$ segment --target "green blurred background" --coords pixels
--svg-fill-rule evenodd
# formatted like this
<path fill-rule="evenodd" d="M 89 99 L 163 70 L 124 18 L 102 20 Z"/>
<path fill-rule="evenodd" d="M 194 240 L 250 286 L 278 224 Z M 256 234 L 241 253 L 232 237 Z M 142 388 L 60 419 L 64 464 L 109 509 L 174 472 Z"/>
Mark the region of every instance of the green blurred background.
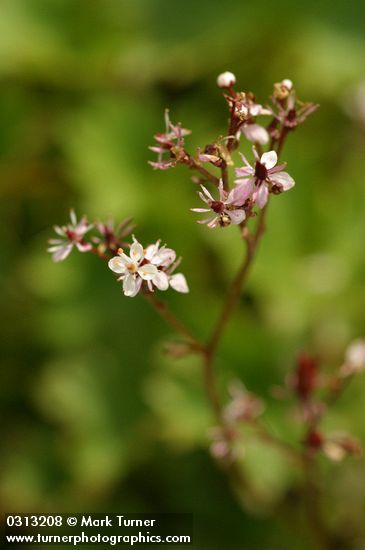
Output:
<path fill-rule="evenodd" d="M 54 223 L 66 223 L 70 207 L 94 219 L 134 217 L 138 225 L 136 235 L 144 244 L 160 238 L 184 256 L 182 267 L 191 287 L 190 295 L 166 295 L 173 309 L 202 337 L 207 336 L 222 296 L 239 262 L 240 245 L 235 230 L 210 231 L 197 225 L 189 208 L 200 205 L 188 172 L 181 167 L 165 172 L 153 172 L 146 162 L 155 156 L 148 150 L 154 132 L 163 130 L 163 108 L 171 107 L 171 118 L 194 130 L 187 142 L 191 151 L 225 132 L 227 111 L 214 79 L 225 69 L 236 73 L 240 89 L 254 91 L 264 103 L 275 81 L 291 77 L 301 99 L 321 103 L 321 109 L 290 137 L 283 156 L 298 186 L 272 201 L 265 238 L 242 299 L 242 306 L 224 339 L 217 365 L 222 392 L 234 376 L 267 398 L 266 422 L 284 439 L 295 442 L 301 434 L 286 405 L 271 398 L 271 386 L 281 383 L 292 367 L 298 349 L 318 355 L 329 372 L 341 363 L 345 347 L 356 337 L 364 336 L 365 130 L 365 92 L 360 87 L 365 81 L 364 3 L 359 0 L 337 2 L 310 0 L 305 3 L 197 0 L 0 0 L 0 142 L 2 330 L 1 400 L 2 404 L 1 511 L 194 512 L 199 536 L 195 548 L 214 549 L 276 550 L 315 548 L 303 521 L 296 476 L 275 452 L 252 443 L 246 451 L 246 468 L 280 513 L 262 516 L 240 510 L 226 480 L 207 452 L 211 416 L 203 392 L 198 360 L 173 361 L 162 353 L 163 342 L 175 337 L 142 299 L 125 299 L 102 261 L 75 252 L 61 265 L 54 265 L 45 247 Z M 363 518 L 365 502 L 364 460 L 350 460 L 340 465 L 323 465 L 327 519 L 341 535 L 355 537 L 351 548 L 364 549 Z M 326 419 L 327 430 L 349 430 L 364 440 L 364 378 L 358 378 Z"/>

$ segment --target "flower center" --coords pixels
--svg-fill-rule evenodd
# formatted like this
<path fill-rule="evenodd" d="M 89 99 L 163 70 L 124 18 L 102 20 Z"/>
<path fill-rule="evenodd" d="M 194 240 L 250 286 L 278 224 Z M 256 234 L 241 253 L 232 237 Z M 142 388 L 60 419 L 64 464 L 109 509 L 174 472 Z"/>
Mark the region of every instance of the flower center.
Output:
<path fill-rule="evenodd" d="M 223 202 L 219 201 L 211 201 L 210 206 L 213 211 L 218 214 L 222 214 L 224 211 L 224 206 Z"/>
<path fill-rule="evenodd" d="M 137 269 L 137 267 L 135 263 L 130 263 L 126 266 L 129 273 L 136 273 Z"/>
<path fill-rule="evenodd" d="M 267 168 L 263 164 L 258 161 L 256 161 L 255 170 L 255 177 L 257 180 L 264 181 L 268 176 L 268 172 Z"/>

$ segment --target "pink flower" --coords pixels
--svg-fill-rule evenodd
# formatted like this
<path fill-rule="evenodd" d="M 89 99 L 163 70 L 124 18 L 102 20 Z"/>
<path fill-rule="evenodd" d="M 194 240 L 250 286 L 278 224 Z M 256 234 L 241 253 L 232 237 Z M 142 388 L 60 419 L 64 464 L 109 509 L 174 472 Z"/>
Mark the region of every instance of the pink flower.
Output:
<path fill-rule="evenodd" d="M 201 224 L 206 224 L 210 228 L 214 228 L 218 226 L 224 227 L 233 224 L 239 225 L 246 217 L 246 213 L 243 207 L 245 200 L 240 201 L 236 199 L 235 190 L 228 192 L 224 190 L 222 181 L 220 179 L 219 188 L 219 200 L 215 200 L 208 190 L 202 185 L 201 186 L 202 191 L 198 193 L 200 197 L 210 208 L 191 208 L 192 211 L 200 213 L 214 211 L 214 217 L 198 221 Z"/>
<path fill-rule="evenodd" d="M 293 129 L 300 124 L 304 122 L 306 118 L 318 108 L 318 105 L 310 102 L 305 103 L 297 100 L 296 97 L 292 82 L 288 79 L 284 79 L 283 81 L 274 85 L 274 92 L 272 97 L 272 101 L 277 110 L 276 114 L 272 109 L 271 113 L 279 123 L 289 130 Z"/>
<path fill-rule="evenodd" d="M 248 421 L 255 419 L 263 413 L 264 409 L 264 405 L 263 401 L 251 393 L 247 391 L 245 387 L 238 381 L 234 381 L 231 385 L 229 389 L 232 399 L 227 405 L 224 410 L 224 417 L 227 422 Z"/>
<path fill-rule="evenodd" d="M 239 202 L 252 195 L 253 201 L 262 209 L 267 203 L 269 192 L 276 194 L 291 189 L 295 184 L 294 180 L 288 173 L 283 171 L 285 164 L 277 165 L 277 155 L 275 151 L 271 151 L 264 153 L 260 158 L 255 148 L 253 150 L 256 160 L 255 167 L 251 166 L 245 157 L 241 155 L 246 166 L 236 169 L 236 175 L 239 178 L 235 180 L 236 186 L 233 192 L 234 201 Z"/>
<path fill-rule="evenodd" d="M 46 250 L 51 253 L 53 261 L 57 262 L 62 261 L 68 257 L 75 245 L 80 252 L 86 252 L 92 250 L 92 245 L 84 241 L 84 236 L 94 225 L 89 224 L 85 216 L 78 222 L 74 211 L 71 209 L 70 214 L 71 223 L 65 226 L 54 226 L 54 230 L 62 239 L 50 239 L 49 241 L 50 247 Z"/>
<path fill-rule="evenodd" d="M 242 132 L 248 140 L 254 143 L 258 143 L 263 145 L 269 142 L 269 134 L 264 127 L 256 123 L 256 117 L 263 115 L 272 115 L 272 111 L 264 107 L 260 104 L 256 103 L 254 94 L 241 92 L 232 97 L 226 95 L 226 99 L 232 110 L 235 121 L 234 130 L 238 140 Z"/>
<path fill-rule="evenodd" d="M 133 297 L 137 295 L 141 289 L 143 281 L 145 281 L 149 290 L 153 293 L 153 285 L 163 291 L 167 290 L 170 286 L 179 292 L 186 293 L 189 291 L 185 278 L 181 273 L 172 275 L 172 271 L 176 266 L 176 253 L 171 249 L 159 246 L 160 241 L 154 244 L 149 246 L 144 250 L 141 244 L 133 237 L 134 241 L 130 248 L 130 255 L 125 254 L 121 248 L 118 252 L 118 255 L 109 260 L 108 265 L 113 272 L 120 274 L 119 281 L 123 281 L 123 291 L 126 296 Z"/>
<path fill-rule="evenodd" d="M 168 108 L 165 111 L 165 133 L 159 133 L 154 136 L 156 144 L 148 148 L 159 155 L 156 162 L 149 161 L 149 164 L 155 169 L 165 170 L 175 166 L 178 162 L 182 162 L 183 160 L 187 160 L 184 148 L 184 136 L 191 134 L 190 130 L 182 128 L 180 124 L 174 125 L 170 121 Z M 166 153 L 170 156 L 167 158 L 163 158 Z"/>

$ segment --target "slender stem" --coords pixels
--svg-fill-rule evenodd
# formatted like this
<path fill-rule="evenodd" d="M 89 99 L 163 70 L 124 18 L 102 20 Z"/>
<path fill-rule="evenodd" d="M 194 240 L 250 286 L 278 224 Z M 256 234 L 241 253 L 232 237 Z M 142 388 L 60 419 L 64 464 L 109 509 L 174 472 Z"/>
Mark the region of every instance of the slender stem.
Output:
<path fill-rule="evenodd" d="M 223 161 L 221 168 L 222 181 L 223 183 L 223 187 L 227 192 L 229 189 L 229 177 L 227 165 L 225 161 Z"/>
<path fill-rule="evenodd" d="M 212 183 L 217 187 L 219 186 L 219 178 L 217 177 L 202 166 L 190 155 L 186 152 L 185 153 L 188 158 L 188 163 L 191 169 L 196 170 L 200 173 L 201 173 L 204 178 Z"/>
<path fill-rule="evenodd" d="M 153 293 L 149 292 L 145 292 L 144 295 L 146 299 L 166 322 L 175 330 L 183 336 L 190 342 L 192 349 L 193 349 L 201 353 L 205 353 L 205 347 L 180 320 L 176 318 L 174 314 L 170 311 L 165 303 L 157 298 Z"/>
<path fill-rule="evenodd" d="M 267 207 L 261 210 L 256 230 L 252 237 L 247 237 L 246 242 L 247 248 L 245 257 L 232 283 L 211 336 L 208 342 L 207 346 L 211 353 L 214 354 L 219 344 L 221 338 L 241 292 L 242 286 L 248 273 L 256 252 L 259 241 L 265 230 L 265 218 Z"/>

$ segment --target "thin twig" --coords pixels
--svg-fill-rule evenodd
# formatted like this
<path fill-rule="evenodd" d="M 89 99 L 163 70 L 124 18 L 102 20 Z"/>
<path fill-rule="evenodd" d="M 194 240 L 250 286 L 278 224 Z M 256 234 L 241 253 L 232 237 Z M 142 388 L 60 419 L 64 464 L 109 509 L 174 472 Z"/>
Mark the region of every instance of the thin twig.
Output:
<path fill-rule="evenodd" d="M 145 292 L 144 296 L 146 299 L 166 322 L 179 333 L 190 342 L 191 348 L 201 353 L 205 354 L 205 347 L 181 321 L 170 311 L 165 303 L 157 298 L 152 292 Z"/>

